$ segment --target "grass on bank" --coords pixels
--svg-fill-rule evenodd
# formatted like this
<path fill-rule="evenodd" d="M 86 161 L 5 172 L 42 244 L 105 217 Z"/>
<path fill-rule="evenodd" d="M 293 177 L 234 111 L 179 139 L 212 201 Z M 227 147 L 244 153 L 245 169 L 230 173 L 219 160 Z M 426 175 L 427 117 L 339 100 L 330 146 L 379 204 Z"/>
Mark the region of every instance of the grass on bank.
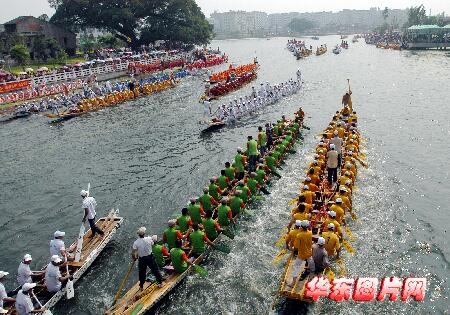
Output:
<path fill-rule="evenodd" d="M 51 61 L 43 62 L 31 62 L 28 64 L 24 66 L 19 66 L 19 65 L 11 67 L 4 66 L 4 70 L 13 73 L 17 75 L 20 71 L 21 72 L 25 71 L 25 68 L 33 68 L 34 72 L 35 71 L 39 68 L 44 67 L 46 67 L 51 70 L 51 69 L 58 68 L 62 66 L 61 64 L 54 60 L 49 60 Z M 77 56 L 75 57 L 71 57 L 66 60 L 65 64 L 75 64 L 80 62 L 84 62 L 86 61 L 83 57 Z"/>

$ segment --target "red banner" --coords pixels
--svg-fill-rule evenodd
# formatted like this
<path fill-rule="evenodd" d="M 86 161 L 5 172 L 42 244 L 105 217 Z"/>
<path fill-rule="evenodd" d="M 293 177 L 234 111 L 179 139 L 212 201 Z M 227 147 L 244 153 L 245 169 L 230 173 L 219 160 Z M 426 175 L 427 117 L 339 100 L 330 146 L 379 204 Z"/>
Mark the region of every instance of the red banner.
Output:
<path fill-rule="evenodd" d="M 31 80 L 23 80 L 21 81 L 17 81 L 4 83 L 0 83 L 0 93 L 4 93 L 19 89 L 21 89 L 29 87 L 30 85 Z"/>

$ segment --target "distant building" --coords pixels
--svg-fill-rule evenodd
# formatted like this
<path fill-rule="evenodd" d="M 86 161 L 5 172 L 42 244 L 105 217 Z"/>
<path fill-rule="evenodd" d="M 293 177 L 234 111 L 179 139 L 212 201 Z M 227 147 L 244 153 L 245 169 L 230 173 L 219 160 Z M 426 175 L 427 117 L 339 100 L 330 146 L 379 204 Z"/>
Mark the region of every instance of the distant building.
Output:
<path fill-rule="evenodd" d="M 5 29 L 3 24 L 0 24 L 0 33 L 2 33 L 6 30 Z"/>
<path fill-rule="evenodd" d="M 230 11 L 221 13 L 215 12 L 211 14 L 210 21 L 214 26 L 214 32 L 217 38 L 230 38 L 272 36 L 289 36 L 293 34 L 287 25 L 295 18 L 301 18 L 314 22 L 315 28 L 310 30 L 310 34 L 345 33 L 360 33 L 370 31 L 384 23 L 382 10 L 374 7 L 367 10 L 350 10 L 346 9 L 335 13 L 331 12 L 308 12 L 302 13 L 296 12 L 268 14 L 261 12 Z M 396 28 L 403 25 L 407 19 L 407 10 L 389 9 L 389 15 L 386 22 Z"/>
<path fill-rule="evenodd" d="M 69 55 L 74 55 L 76 51 L 76 34 L 66 30 L 51 23 L 31 16 L 21 16 L 4 24 L 5 32 L 11 34 L 16 34 L 25 37 L 25 43 L 32 52 L 33 39 L 39 36 L 43 36 L 46 38 L 54 38 L 65 51 Z"/>

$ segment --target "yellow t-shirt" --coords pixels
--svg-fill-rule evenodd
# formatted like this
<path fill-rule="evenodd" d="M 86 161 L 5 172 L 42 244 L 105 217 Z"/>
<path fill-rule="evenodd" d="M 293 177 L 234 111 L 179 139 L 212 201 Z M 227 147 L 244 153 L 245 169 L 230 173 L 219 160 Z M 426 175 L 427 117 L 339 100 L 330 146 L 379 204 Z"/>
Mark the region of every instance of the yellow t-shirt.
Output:
<path fill-rule="evenodd" d="M 326 250 L 328 255 L 331 256 L 335 255 L 337 250 L 339 250 L 340 246 L 339 238 L 338 237 L 333 231 L 322 232 L 322 236 L 325 240 L 325 244 L 324 247 Z"/>
<path fill-rule="evenodd" d="M 294 245 L 298 251 L 298 258 L 305 260 L 310 257 L 312 256 L 312 232 L 308 230 L 307 231 L 301 230 L 300 231 L 296 237 L 296 241 Z"/>
<path fill-rule="evenodd" d="M 290 247 L 295 246 L 295 242 L 297 234 L 301 231 L 299 230 L 301 229 L 295 228 L 291 230 L 286 237 L 286 241 L 289 245 Z"/>
<path fill-rule="evenodd" d="M 345 212 L 343 209 L 343 208 L 336 204 L 335 204 L 328 208 L 332 211 L 335 211 L 336 215 L 336 221 L 340 224 L 342 224 L 344 218 Z"/>
<path fill-rule="evenodd" d="M 293 217 L 294 220 L 310 220 L 310 214 L 306 212 L 298 212 L 294 214 Z"/>

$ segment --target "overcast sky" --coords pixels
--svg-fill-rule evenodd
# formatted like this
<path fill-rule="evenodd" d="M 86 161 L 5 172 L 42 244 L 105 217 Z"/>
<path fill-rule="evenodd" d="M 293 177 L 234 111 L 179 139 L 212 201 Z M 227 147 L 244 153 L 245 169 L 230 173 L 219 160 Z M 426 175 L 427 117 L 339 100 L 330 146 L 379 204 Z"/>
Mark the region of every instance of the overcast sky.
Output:
<path fill-rule="evenodd" d="M 199 5 L 207 17 L 216 10 L 222 12 L 232 10 L 259 11 L 263 11 L 269 13 L 292 12 L 338 11 L 345 8 L 350 9 L 368 9 L 371 7 L 386 7 L 403 9 L 412 6 L 424 4 L 428 15 L 430 8 L 433 15 L 445 11 L 448 16 L 450 13 L 450 0 L 348 0 L 317 0 L 311 1 L 289 0 L 195 0 Z M 38 16 L 44 13 L 50 16 L 55 12 L 49 6 L 47 0 L 0 0 L 0 23 L 3 23 L 21 15 L 29 15 Z"/>

